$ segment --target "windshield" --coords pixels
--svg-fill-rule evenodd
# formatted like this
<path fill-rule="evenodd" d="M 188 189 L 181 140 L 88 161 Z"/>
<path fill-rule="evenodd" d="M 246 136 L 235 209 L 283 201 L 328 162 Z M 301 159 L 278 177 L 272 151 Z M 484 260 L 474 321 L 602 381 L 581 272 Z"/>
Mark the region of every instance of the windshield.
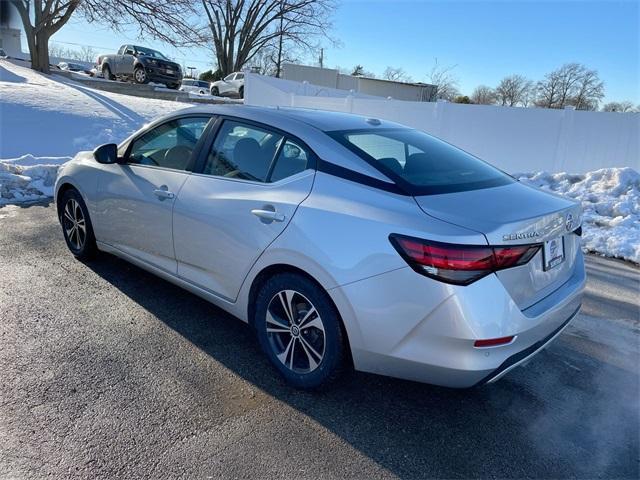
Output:
<path fill-rule="evenodd" d="M 166 57 L 161 53 L 157 51 L 151 49 L 140 47 L 136 47 L 137 54 L 138 53 L 147 56 L 160 59 L 164 59 L 167 60 L 167 57 Z"/>
<path fill-rule="evenodd" d="M 504 185 L 515 181 L 512 177 L 458 148 L 418 130 L 398 128 L 399 129 L 372 129 L 325 132 L 330 136 L 385 174 L 411 195 L 424 195 L 457 192 Z"/>

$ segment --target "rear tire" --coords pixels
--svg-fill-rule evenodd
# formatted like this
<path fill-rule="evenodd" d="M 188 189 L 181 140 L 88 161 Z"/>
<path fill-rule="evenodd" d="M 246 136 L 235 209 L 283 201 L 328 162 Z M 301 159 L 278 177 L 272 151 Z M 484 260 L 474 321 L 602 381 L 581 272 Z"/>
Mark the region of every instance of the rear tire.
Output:
<path fill-rule="evenodd" d="M 60 202 L 59 212 L 59 219 L 67 246 L 73 255 L 80 260 L 88 260 L 95 257 L 97 249 L 94 233 L 88 211 L 85 203 L 78 191 L 72 188 L 65 192 Z"/>
<path fill-rule="evenodd" d="M 115 76 L 112 74 L 109 66 L 105 64 L 102 68 L 103 77 L 108 80 L 115 80 Z"/>
<path fill-rule="evenodd" d="M 315 389 L 328 386 L 341 375 L 345 362 L 346 344 L 339 315 L 328 295 L 324 290 L 307 277 L 293 273 L 284 273 L 273 276 L 262 285 L 256 297 L 253 322 L 261 347 L 271 362 L 289 384 L 299 389 Z"/>
<path fill-rule="evenodd" d="M 240 99 L 244 99 L 244 86 L 241 86 L 239 90 L 239 97 Z"/>

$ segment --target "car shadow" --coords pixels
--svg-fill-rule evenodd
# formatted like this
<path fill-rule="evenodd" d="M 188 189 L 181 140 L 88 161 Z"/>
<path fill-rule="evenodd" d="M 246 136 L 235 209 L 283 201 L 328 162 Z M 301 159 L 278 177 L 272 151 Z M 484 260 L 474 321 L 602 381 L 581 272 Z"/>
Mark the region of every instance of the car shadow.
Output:
<path fill-rule="evenodd" d="M 95 90 L 76 83 L 72 81 L 63 81 L 62 79 L 54 78 L 56 76 L 52 76 L 51 80 L 61 83 L 82 93 L 103 106 L 113 113 L 125 122 L 130 129 L 138 129 L 142 125 L 148 121 L 145 118 L 131 109 L 104 95 L 100 94 Z"/>
<path fill-rule="evenodd" d="M 16 74 L 7 69 L 0 63 L 0 81 L 4 82 L 19 83 L 26 83 L 26 78 L 22 76 Z"/>
<path fill-rule="evenodd" d="M 603 411 L 620 413 L 618 407 L 606 397 L 608 384 L 602 394 L 602 381 L 616 383 L 625 372 L 607 371 L 605 376 L 584 366 L 594 362 L 574 349 L 555 344 L 552 353 L 544 350 L 527 369 L 517 369 L 495 384 L 468 390 L 455 390 L 351 371 L 328 390 L 317 392 L 301 392 L 288 387 L 280 378 L 262 353 L 250 327 L 218 308 L 192 294 L 111 255 L 101 254 L 100 258 L 86 265 L 97 274 L 222 365 L 263 391 L 303 413 L 400 478 L 445 477 L 541 477 L 573 475 L 599 476 L 607 467 L 591 465 L 581 449 L 569 449 L 558 454 L 560 440 L 571 445 L 583 443 L 614 449 L 609 430 L 619 426 L 605 425 L 601 429 L 581 426 L 591 414 L 592 424 L 598 424 Z"/>

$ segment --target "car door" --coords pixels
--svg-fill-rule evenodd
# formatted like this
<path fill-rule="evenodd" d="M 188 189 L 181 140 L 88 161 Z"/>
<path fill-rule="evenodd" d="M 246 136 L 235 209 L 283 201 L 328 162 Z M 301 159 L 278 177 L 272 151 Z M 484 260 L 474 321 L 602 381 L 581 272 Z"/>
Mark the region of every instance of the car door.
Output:
<path fill-rule="evenodd" d="M 117 54 L 113 58 L 113 65 L 111 65 L 111 69 L 112 73 L 118 75 L 122 73 L 122 65 L 125 52 L 129 46 L 124 45 L 118 50 Z"/>
<path fill-rule="evenodd" d="M 188 178 L 179 195 L 174 208 L 174 242 L 179 276 L 225 299 L 234 301 L 248 272 L 263 251 L 283 232 L 299 205 L 311 191 L 315 170 L 315 157 L 301 141 L 262 125 L 228 118 L 218 120 L 215 139 L 210 147 L 204 147 L 195 172 Z"/>
<path fill-rule="evenodd" d="M 124 75 L 132 75 L 134 71 L 134 67 L 136 59 L 135 52 L 135 46 L 128 46 L 122 58 L 122 61 L 120 67 L 120 73 Z"/>
<path fill-rule="evenodd" d="M 162 123 L 133 140 L 124 153 L 122 163 L 107 165 L 99 177 L 96 207 L 96 220 L 94 227 L 97 239 L 141 260 L 174 274 L 177 270 L 173 246 L 172 227 L 172 212 L 176 197 L 193 168 L 195 150 L 211 117 L 199 115 L 182 117 Z"/>
<path fill-rule="evenodd" d="M 237 73 L 232 83 L 233 83 L 233 92 L 237 94 L 239 94 L 240 87 L 241 88 L 244 84 L 244 73 Z"/>
<path fill-rule="evenodd" d="M 220 87 L 219 92 L 221 94 L 228 95 L 233 89 L 233 81 L 235 78 L 235 73 L 233 73 L 224 78 L 224 79 Z"/>

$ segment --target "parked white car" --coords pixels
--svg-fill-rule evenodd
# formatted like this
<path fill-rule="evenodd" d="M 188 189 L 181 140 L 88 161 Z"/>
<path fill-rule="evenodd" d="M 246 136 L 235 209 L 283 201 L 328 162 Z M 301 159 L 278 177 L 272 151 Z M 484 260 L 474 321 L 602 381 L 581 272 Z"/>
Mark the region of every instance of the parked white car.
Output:
<path fill-rule="evenodd" d="M 226 96 L 231 97 L 244 98 L 244 80 L 245 74 L 242 72 L 234 72 L 223 79 L 212 83 L 210 90 L 211 95 L 218 96 Z"/>
<path fill-rule="evenodd" d="M 209 82 L 204 81 L 200 80 L 190 79 L 183 79 L 179 90 L 186 92 L 202 94 L 203 95 L 209 92 L 210 85 Z"/>

